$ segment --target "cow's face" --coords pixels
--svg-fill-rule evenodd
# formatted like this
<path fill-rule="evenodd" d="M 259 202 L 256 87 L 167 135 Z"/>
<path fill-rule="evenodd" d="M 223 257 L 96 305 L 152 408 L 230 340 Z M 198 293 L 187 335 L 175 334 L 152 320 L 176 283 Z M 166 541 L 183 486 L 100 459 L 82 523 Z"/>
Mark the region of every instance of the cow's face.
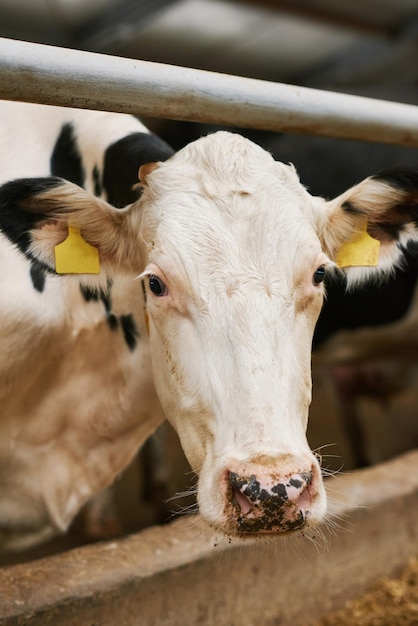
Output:
<path fill-rule="evenodd" d="M 184 163 L 180 158 L 149 176 L 143 198 L 141 232 L 147 244 L 143 277 L 147 290 L 147 310 L 155 385 L 165 411 L 177 430 L 190 463 L 199 476 L 198 496 L 200 511 L 212 524 L 228 533 L 282 532 L 310 526 L 324 515 L 325 500 L 318 461 L 309 449 L 305 436 L 311 393 L 310 355 L 313 332 L 323 302 L 323 274 L 329 262 L 306 214 L 312 213 L 311 198 L 301 186 L 292 167 L 279 164 L 259 148 L 249 143 L 239 171 L 232 153 L 215 155 L 219 178 L 208 166 L 204 177 L 191 159 Z M 235 141 L 243 151 L 239 136 Z"/>
<path fill-rule="evenodd" d="M 140 201 L 120 212 L 73 185 L 55 180 L 31 187 L 27 180 L 13 203 L 22 209 L 23 238 L 15 241 L 29 254 L 54 269 L 53 247 L 66 236 L 68 221 L 80 228 L 86 240 L 99 249 L 103 269 L 110 273 L 124 272 L 143 279 L 147 296 L 146 307 L 155 384 L 166 415 L 177 429 L 188 459 L 199 477 L 198 499 L 201 512 L 213 526 L 231 535 L 277 534 L 314 527 L 325 515 L 325 497 L 318 460 L 308 447 L 305 435 L 311 393 L 310 360 L 312 337 L 323 299 L 323 275 L 341 254 L 341 247 L 354 236 L 365 242 L 365 225 L 379 247 L 377 268 L 343 270 L 359 282 L 378 269 L 389 270 L 402 256 L 400 245 L 416 239 L 418 183 L 416 174 L 395 172 L 367 179 L 331 202 L 310 196 L 301 185 L 292 167 L 276 163 L 268 153 L 239 135 L 220 132 L 192 143 L 160 166 L 142 166 L 140 173 L 144 191 Z"/>

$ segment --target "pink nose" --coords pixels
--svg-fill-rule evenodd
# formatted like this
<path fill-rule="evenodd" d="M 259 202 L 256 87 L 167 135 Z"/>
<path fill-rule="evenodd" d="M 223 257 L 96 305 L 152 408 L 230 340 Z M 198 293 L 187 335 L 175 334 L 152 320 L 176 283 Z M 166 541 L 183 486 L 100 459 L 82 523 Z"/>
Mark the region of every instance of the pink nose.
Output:
<path fill-rule="evenodd" d="M 313 484 L 316 467 L 306 471 L 293 473 L 284 477 L 279 477 L 270 475 L 259 478 L 254 474 L 244 476 L 232 471 L 228 472 L 229 498 L 232 505 L 232 516 L 238 532 L 245 533 L 257 533 L 288 532 L 302 529 L 306 525 L 309 515 L 309 510 L 312 503 L 314 488 Z"/>

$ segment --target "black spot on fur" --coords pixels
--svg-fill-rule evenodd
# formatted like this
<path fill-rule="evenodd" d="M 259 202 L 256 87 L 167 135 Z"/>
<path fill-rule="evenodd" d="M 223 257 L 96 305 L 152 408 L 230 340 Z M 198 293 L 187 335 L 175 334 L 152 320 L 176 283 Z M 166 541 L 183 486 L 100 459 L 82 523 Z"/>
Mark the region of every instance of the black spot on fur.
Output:
<path fill-rule="evenodd" d="M 100 290 L 96 288 L 93 288 L 87 285 L 81 284 L 80 285 L 80 290 L 85 301 L 88 302 L 95 301 L 95 302 L 99 301 L 100 297 Z"/>
<path fill-rule="evenodd" d="M 109 282 L 106 289 L 94 288 L 81 284 L 80 287 L 81 292 L 86 302 L 102 302 L 105 310 L 106 320 L 111 330 L 116 331 L 120 324 L 125 341 L 130 350 L 132 351 L 136 348 L 139 332 L 132 314 L 122 315 L 118 318 L 112 311 L 111 291 L 111 283 Z"/>
<path fill-rule="evenodd" d="M 139 332 L 132 314 L 120 316 L 120 320 L 124 336 L 126 343 L 131 351 L 135 349 L 137 344 L 137 340 L 139 337 Z"/>
<path fill-rule="evenodd" d="M 85 173 L 81 156 L 74 133 L 73 127 L 71 123 L 67 123 L 62 126 L 60 134 L 56 142 L 51 156 L 50 165 L 52 175 L 61 177 L 82 187 L 85 185 Z"/>
<path fill-rule="evenodd" d="M 86 302 L 96 301 L 94 302 L 102 301 L 104 304 L 107 311 L 111 309 L 111 293 L 112 281 L 108 280 L 106 288 L 96 287 L 92 287 L 88 285 L 80 284 L 80 290 Z"/>
<path fill-rule="evenodd" d="M 117 317 L 113 312 L 109 312 L 111 313 L 108 313 L 106 319 L 109 327 L 111 331 L 116 331 L 118 328 L 119 323 Z"/>
<path fill-rule="evenodd" d="M 31 199 L 35 196 L 51 190 L 60 186 L 63 182 L 60 178 L 47 177 L 45 178 L 36 178 L 20 179 L 8 182 L 0 187 L 0 229 L 9 239 L 13 243 L 27 256 L 32 259 L 32 257 L 27 251 L 30 244 L 30 230 L 35 229 L 38 223 L 43 221 L 47 218 L 46 214 L 41 213 L 31 210 Z M 48 268 L 50 272 L 52 268 Z"/>
<path fill-rule="evenodd" d="M 107 291 L 102 290 L 100 293 L 100 299 L 104 306 L 106 313 L 106 319 L 109 326 L 112 331 L 117 330 L 118 326 L 118 320 L 116 316 L 112 311 L 111 288 L 111 284 L 112 283 L 108 282 Z"/>
<path fill-rule="evenodd" d="M 80 284 L 80 290 L 86 302 L 102 302 L 105 310 L 106 320 L 111 330 L 116 331 L 118 327 L 118 320 L 116 315 L 112 311 L 111 288 L 112 284 L 109 280 L 106 289 L 98 288 L 93 288 L 86 285 Z"/>
<path fill-rule="evenodd" d="M 100 293 L 100 299 L 102 302 L 108 315 L 111 311 L 112 310 L 111 291 L 111 284 L 110 286 L 109 282 L 106 290 L 101 290 Z"/>
<path fill-rule="evenodd" d="M 30 275 L 32 282 L 33 286 L 38 292 L 42 293 L 44 289 L 46 280 L 46 272 L 44 266 L 35 259 L 33 259 L 31 263 L 30 270 Z"/>
<path fill-rule="evenodd" d="M 134 185 L 138 183 L 138 170 L 141 165 L 148 162 L 163 161 L 169 158 L 175 152 L 163 140 L 152 134 L 139 132 L 128 135 L 108 147 L 105 153 L 103 176 L 103 186 L 106 193 L 108 202 L 118 208 L 122 208 L 138 199 L 138 192 L 133 189 Z"/>
<path fill-rule="evenodd" d="M 93 169 L 92 174 L 94 185 L 94 192 L 95 196 L 100 197 L 102 193 L 102 183 L 100 173 L 98 168 L 96 164 Z"/>

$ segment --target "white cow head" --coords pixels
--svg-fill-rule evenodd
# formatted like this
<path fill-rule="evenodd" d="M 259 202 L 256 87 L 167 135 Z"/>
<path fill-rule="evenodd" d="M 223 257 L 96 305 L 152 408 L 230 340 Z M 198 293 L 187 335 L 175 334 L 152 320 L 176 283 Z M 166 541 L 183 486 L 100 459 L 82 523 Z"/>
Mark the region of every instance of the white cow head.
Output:
<path fill-rule="evenodd" d="M 122 272 L 145 281 L 146 305 L 155 386 L 167 417 L 176 428 L 191 466 L 199 476 L 198 499 L 201 514 L 214 526 L 228 534 L 242 536 L 312 528 L 325 516 L 326 502 L 319 461 L 309 448 L 305 437 L 311 393 L 311 342 L 324 297 L 324 275 L 332 269 L 343 245 L 367 223 L 370 234 L 381 242 L 378 268 L 344 270 L 356 281 L 364 281 L 369 273 L 390 270 L 403 254 L 398 245 L 416 237 L 417 202 L 417 176 L 394 174 L 369 178 L 331 202 L 311 196 L 302 186 L 293 167 L 275 161 L 266 151 L 238 135 L 221 131 L 192 143 L 164 163 L 144 165 L 139 172 L 144 192 L 138 201 L 120 212 L 77 187 L 58 179 L 40 182 L 17 199 L 26 229 L 32 229 L 27 252 L 54 270 L 54 246 L 65 238 L 68 222 L 80 228 L 85 239 L 99 249 L 104 277 Z M 89 277 L 89 281 L 102 281 L 102 277 Z"/>

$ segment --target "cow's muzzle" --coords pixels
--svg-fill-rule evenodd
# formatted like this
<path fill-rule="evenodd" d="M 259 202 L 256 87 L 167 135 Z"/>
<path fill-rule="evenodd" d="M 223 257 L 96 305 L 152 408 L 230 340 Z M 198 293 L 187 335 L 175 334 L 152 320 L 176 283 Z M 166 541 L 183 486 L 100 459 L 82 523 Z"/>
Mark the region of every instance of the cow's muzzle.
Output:
<path fill-rule="evenodd" d="M 229 525 L 239 534 L 244 533 L 285 533 L 303 529 L 310 521 L 311 510 L 317 496 L 317 482 L 321 481 L 319 468 L 313 465 L 307 469 L 289 473 L 285 475 L 279 475 L 275 472 L 267 472 L 263 470 L 255 473 L 251 467 L 242 468 L 242 471 L 228 470 L 226 477 L 227 481 L 227 492 Z"/>

